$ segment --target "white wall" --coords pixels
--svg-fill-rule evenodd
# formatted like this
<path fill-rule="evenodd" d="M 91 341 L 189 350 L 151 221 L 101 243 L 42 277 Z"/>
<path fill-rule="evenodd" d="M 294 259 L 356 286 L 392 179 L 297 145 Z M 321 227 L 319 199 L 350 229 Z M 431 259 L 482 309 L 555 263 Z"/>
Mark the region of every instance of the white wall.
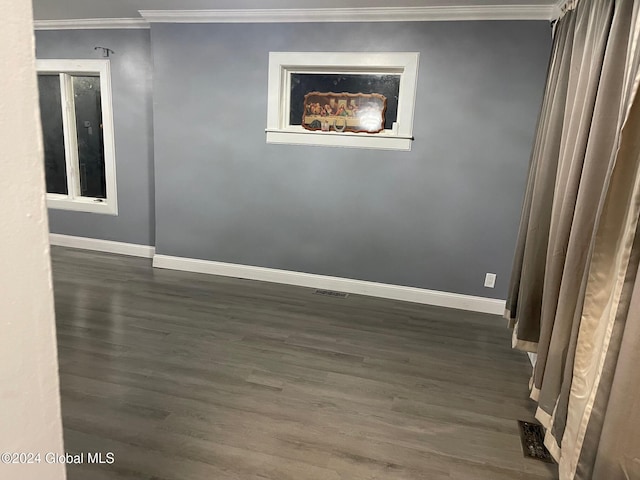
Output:
<path fill-rule="evenodd" d="M 38 452 L 42 454 L 41 463 L 26 465 L 8 465 L 0 462 L 0 479 L 57 480 L 66 478 L 64 465 L 45 463 L 46 452 L 63 452 L 54 314 L 44 190 L 43 156 L 37 100 L 31 2 L 18 0 L 0 3 L 0 76 L 0 163 L 2 167 L 0 178 L 0 452 Z"/>

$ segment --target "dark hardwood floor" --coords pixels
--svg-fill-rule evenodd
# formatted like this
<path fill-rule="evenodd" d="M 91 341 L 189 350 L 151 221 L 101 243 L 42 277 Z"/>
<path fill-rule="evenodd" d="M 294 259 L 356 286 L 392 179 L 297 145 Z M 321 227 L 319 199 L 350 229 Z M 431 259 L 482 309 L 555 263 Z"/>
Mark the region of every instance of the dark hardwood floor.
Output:
<path fill-rule="evenodd" d="M 256 479 L 291 480 L 396 480 L 400 479 L 459 480 L 536 480 L 556 478 L 555 467 L 522 457 L 516 419 L 532 419 L 533 406 L 527 388 L 530 367 L 525 355 L 510 349 L 510 331 L 499 317 L 354 295 L 344 299 L 314 295 L 310 289 L 151 268 L 151 260 L 55 247 L 52 251 L 65 448 L 69 452 L 114 452 L 115 463 L 68 465 L 69 480 L 131 479 L 178 480 Z"/>

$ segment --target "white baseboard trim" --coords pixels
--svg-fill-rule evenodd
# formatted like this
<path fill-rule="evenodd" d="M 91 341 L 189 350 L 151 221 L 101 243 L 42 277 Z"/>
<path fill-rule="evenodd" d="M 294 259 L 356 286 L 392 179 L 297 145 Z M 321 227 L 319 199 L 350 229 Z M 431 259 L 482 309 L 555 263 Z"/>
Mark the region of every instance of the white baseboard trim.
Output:
<path fill-rule="evenodd" d="M 155 254 L 153 258 L 153 267 L 160 268 L 185 271 L 285 284 L 312 288 L 325 289 L 357 294 L 472 311 L 501 315 L 505 308 L 505 301 L 502 300 L 409 287 L 314 274 L 204 260 Z"/>
<path fill-rule="evenodd" d="M 535 367 L 536 362 L 537 358 L 537 353 L 527 352 L 531 365 Z"/>
<path fill-rule="evenodd" d="M 49 235 L 50 244 L 60 246 L 119 254 L 147 258 L 153 258 L 155 251 L 155 247 L 146 245 L 135 244 L 98 239 L 51 233 Z"/>

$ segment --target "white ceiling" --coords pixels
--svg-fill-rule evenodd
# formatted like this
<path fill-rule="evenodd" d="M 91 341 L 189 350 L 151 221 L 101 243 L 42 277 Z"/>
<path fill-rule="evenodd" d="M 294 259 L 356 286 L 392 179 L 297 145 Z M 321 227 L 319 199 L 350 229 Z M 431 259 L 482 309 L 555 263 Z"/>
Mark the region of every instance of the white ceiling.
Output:
<path fill-rule="evenodd" d="M 556 4 L 556 0 L 460 0 L 453 1 L 437 0 L 327 0 L 320 2 L 316 0 L 33 0 L 34 18 L 40 20 L 82 19 L 95 18 L 140 18 L 139 10 L 156 10 L 263 9 L 320 8 L 402 7 L 439 6 L 496 5 L 507 6 L 523 5 L 536 6 L 550 6 Z"/>

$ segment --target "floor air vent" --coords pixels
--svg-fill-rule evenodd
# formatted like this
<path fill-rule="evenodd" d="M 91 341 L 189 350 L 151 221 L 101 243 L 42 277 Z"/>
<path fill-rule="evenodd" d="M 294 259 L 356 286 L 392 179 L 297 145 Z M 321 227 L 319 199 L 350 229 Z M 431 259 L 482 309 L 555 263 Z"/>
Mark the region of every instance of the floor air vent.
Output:
<path fill-rule="evenodd" d="M 316 289 L 313 293 L 317 295 L 329 296 L 332 297 L 340 298 L 344 298 L 348 297 L 348 293 L 322 289 Z"/>
<path fill-rule="evenodd" d="M 555 462 L 544 444 L 544 428 L 539 424 L 520 420 L 518 421 L 523 453 L 525 457 L 536 459 L 549 463 Z"/>

